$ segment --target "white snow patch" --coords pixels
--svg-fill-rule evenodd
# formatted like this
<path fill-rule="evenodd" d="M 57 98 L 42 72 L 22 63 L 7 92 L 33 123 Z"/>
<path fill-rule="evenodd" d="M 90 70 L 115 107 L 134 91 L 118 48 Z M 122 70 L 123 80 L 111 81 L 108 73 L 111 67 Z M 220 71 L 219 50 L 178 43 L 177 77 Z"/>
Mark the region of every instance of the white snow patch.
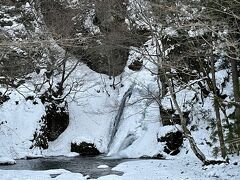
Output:
<path fill-rule="evenodd" d="M 109 166 L 107 165 L 100 165 L 96 168 L 103 169 L 109 168 Z"/>
<path fill-rule="evenodd" d="M 16 161 L 14 159 L 7 157 L 0 157 L 0 165 L 11 165 L 16 164 Z"/>
<path fill-rule="evenodd" d="M 25 97 L 31 96 L 34 94 L 28 92 L 28 88 L 22 88 L 24 87 L 18 89 L 21 93 L 21 94 L 15 90 L 11 90 L 11 94 L 8 94 L 10 98 L 9 100 L 5 102 L 0 106 L 0 110 L 1 118 L 0 123 L 2 123 L 0 126 L 0 154 L 3 156 L 8 156 L 14 158 L 22 158 L 30 154 L 33 154 L 34 148 L 33 150 L 29 149 L 32 144 L 31 140 L 33 139 L 33 135 L 36 131 L 40 125 L 39 122 L 41 118 L 45 113 L 45 108 L 41 102 L 40 99 L 36 99 L 36 103 L 30 100 L 26 100 Z"/>
<path fill-rule="evenodd" d="M 39 171 L 21 170 L 0 170 L 0 172 L 1 180 L 52 180 L 54 176 L 55 178 L 53 179 L 58 180 L 86 180 L 86 177 L 79 173 L 72 173 L 69 171 L 62 169 L 57 169 L 55 170 Z"/>

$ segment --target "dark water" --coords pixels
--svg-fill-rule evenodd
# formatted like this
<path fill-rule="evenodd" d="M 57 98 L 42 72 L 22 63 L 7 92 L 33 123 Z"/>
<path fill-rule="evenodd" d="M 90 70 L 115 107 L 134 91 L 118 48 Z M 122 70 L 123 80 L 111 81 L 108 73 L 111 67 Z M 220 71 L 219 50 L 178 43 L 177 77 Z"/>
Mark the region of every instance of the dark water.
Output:
<path fill-rule="evenodd" d="M 60 169 L 64 169 L 68 170 L 72 172 L 81 173 L 84 175 L 88 175 L 92 178 L 97 178 L 101 176 L 112 174 L 122 175 L 124 173 L 117 171 L 112 171 L 111 168 L 112 168 L 119 164 L 123 162 L 130 161 L 130 159 L 108 159 L 100 157 L 70 157 L 72 158 L 66 157 L 54 157 L 52 158 L 43 158 L 27 160 L 17 160 L 17 163 L 14 165 L 4 166 L 0 166 L 0 169 L 9 170 L 39 170 Z M 100 169 L 96 168 L 100 165 L 104 165 L 102 164 L 110 166 L 109 167 L 109 168 L 104 169 Z"/>

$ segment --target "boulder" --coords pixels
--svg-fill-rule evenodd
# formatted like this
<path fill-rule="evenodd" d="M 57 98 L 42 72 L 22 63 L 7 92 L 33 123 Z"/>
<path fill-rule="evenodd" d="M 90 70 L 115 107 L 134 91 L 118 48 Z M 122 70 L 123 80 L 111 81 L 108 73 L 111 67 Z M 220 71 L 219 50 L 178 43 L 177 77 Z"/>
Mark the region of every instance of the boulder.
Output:
<path fill-rule="evenodd" d="M 166 153 L 172 155 L 177 155 L 180 151 L 180 147 L 182 146 L 183 142 L 183 133 L 181 131 L 178 131 L 174 132 L 170 132 L 168 133 L 163 137 L 158 138 L 158 141 L 161 142 L 165 142 L 164 151 Z"/>
<path fill-rule="evenodd" d="M 100 151 L 96 148 L 95 144 L 92 143 L 82 142 L 80 144 L 76 143 L 71 143 L 71 152 L 76 152 L 80 154 L 80 155 L 87 156 L 95 156 L 100 154 Z"/>

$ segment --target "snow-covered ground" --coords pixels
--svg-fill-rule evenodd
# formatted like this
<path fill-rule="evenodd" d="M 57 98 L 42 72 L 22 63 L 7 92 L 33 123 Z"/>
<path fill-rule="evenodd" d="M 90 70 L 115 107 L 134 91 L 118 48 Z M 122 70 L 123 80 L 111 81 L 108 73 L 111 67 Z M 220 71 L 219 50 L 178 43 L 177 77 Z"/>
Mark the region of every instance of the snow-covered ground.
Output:
<path fill-rule="evenodd" d="M 125 162 L 118 165 L 111 170 L 121 171 L 124 173 L 122 176 L 110 174 L 111 175 L 103 176 L 96 179 L 100 180 L 161 180 L 181 180 L 185 179 L 192 180 L 239 180 L 240 178 L 240 157 L 232 157 L 229 164 L 212 165 L 208 166 L 204 166 L 190 153 L 190 155 L 186 155 L 182 154 L 171 159 L 161 160 L 140 160 Z M 84 180 L 90 177 L 88 176 L 84 176 L 79 173 L 72 173 L 68 171 L 61 169 L 56 170 L 40 171 L 25 171 L 16 170 L 12 171 L 8 170 L 0 170 L 0 174 L 1 180 L 44 180 L 51 179 L 55 177 L 54 179 L 63 180 Z M 105 165 L 100 165 L 104 166 L 105 169 Z"/>
<path fill-rule="evenodd" d="M 173 160 L 170 159 L 166 160 L 144 160 L 125 162 L 112 169 L 115 170 L 124 172 L 123 176 L 110 175 L 103 177 L 98 178 L 98 180 L 132 180 L 136 179 L 141 180 L 167 180 L 165 179 L 174 180 L 181 180 L 185 179 L 192 180 L 203 180 L 207 179 L 211 180 L 215 179 L 224 180 L 239 180 L 240 176 L 239 165 L 233 165 L 233 162 L 229 165 L 224 164 L 211 166 L 202 166 L 200 162 L 196 161 L 196 159 L 187 157 L 185 158 L 176 158 Z"/>
<path fill-rule="evenodd" d="M 1 180 L 49 180 L 55 178 L 53 179 L 60 180 L 85 180 L 86 178 L 82 175 L 79 173 L 72 173 L 66 170 L 62 169 L 59 169 L 55 170 L 40 171 L 36 171 L 20 170 L 22 171 L 14 170 L 0 170 L 0 174 Z"/>
<path fill-rule="evenodd" d="M 0 112 L 1 116 L 0 123 L 2 123 L 0 126 L 0 155 L 9 157 L 17 159 L 25 157 L 32 153 L 32 150 L 29 149 L 32 144 L 31 140 L 33 140 L 33 135 L 40 125 L 39 120 L 40 122 L 41 118 L 45 113 L 45 108 L 41 102 L 40 99 L 36 99 L 35 103 L 30 100 L 26 100 L 25 97 L 32 96 L 36 95 L 28 88 L 32 88 L 23 86 L 19 88 L 17 92 L 15 89 L 6 94 L 11 98 L 0 106 Z M 0 87 L 0 92 L 4 92 L 4 88 L 3 91 Z M 22 93 L 20 95 L 18 91 L 19 91 Z"/>

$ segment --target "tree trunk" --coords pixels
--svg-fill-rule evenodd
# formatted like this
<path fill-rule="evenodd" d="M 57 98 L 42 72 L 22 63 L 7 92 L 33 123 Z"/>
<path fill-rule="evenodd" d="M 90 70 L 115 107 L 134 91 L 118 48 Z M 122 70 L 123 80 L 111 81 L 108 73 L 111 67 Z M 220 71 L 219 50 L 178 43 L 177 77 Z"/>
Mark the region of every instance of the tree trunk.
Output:
<path fill-rule="evenodd" d="M 236 60 L 232 59 L 230 61 L 231 65 L 232 75 L 233 86 L 234 98 L 235 102 L 239 104 L 240 102 L 240 97 L 239 80 L 239 75 L 237 67 L 237 63 Z M 235 106 L 235 116 L 237 129 L 240 131 L 240 111 L 240 107 L 239 106 Z M 239 131 L 239 136 L 240 134 L 240 133 Z"/>
<path fill-rule="evenodd" d="M 196 156 L 200 160 L 205 164 L 209 163 L 208 162 L 206 159 L 205 155 L 202 152 L 198 147 L 195 141 L 187 127 L 187 123 L 182 111 L 176 99 L 175 93 L 173 87 L 171 83 L 171 81 L 170 79 L 167 81 L 171 97 L 173 101 L 173 103 L 176 109 L 179 114 L 181 120 L 181 124 L 183 131 L 184 134 L 188 140 L 190 144 L 191 148 Z M 165 74 L 166 80 L 167 78 Z"/>
<path fill-rule="evenodd" d="M 215 72 L 214 59 L 211 59 L 211 66 L 212 82 L 214 98 L 214 107 L 216 118 L 216 123 L 218 136 L 220 144 L 220 148 L 222 157 L 225 159 L 226 155 L 226 151 L 224 139 L 223 133 L 221 120 L 220 111 L 219 103 L 217 93 L 216 81 Z"/>

